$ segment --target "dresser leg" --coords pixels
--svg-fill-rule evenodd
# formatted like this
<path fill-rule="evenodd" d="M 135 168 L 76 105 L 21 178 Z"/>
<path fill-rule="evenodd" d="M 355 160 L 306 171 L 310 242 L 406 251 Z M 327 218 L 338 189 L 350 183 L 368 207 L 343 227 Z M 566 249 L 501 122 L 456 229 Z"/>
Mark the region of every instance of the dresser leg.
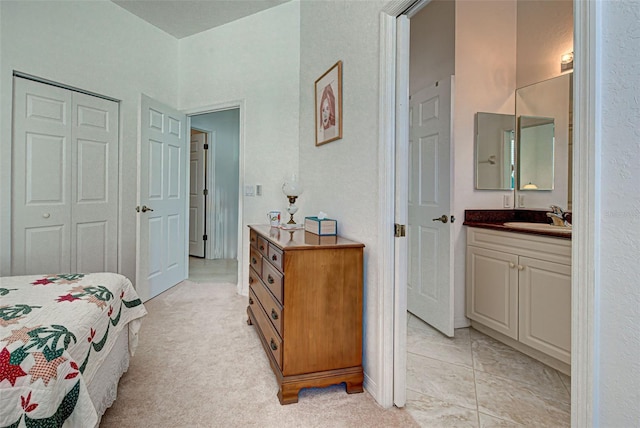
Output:
<path fill-rule="evenodd" d="M 298 398 L 299 388 L 292 387 L 288 387 L 285 385 L 281 385 L 277 395 L 279 399 L 281 405 L 291 404 L 298 403 Z"/>
<path fill-rule="evenodd" d="M 363 387 L 362 382 L 346 382 L 346 391 L 348 394 L 361 393 L 363 392 Z"/>

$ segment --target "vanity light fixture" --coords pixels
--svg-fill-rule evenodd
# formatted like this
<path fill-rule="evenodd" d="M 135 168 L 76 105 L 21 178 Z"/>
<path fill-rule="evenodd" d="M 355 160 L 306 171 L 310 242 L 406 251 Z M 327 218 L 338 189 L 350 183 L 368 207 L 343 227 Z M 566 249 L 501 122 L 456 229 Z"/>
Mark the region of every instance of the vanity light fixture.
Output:
<path fill-rule="evenodd" d="M 568 71 L 573 69 L 573 65 L 574 53 L 572 52 L 568 52 L 570 53 L 566 53 L 561 56 L 561 72 Z"/>

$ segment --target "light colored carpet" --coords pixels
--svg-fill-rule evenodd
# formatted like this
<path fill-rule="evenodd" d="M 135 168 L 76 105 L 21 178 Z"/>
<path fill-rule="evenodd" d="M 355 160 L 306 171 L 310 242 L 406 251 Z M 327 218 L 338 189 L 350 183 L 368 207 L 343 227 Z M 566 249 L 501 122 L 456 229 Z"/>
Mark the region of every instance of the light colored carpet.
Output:
<path fill-rule="evenodd" d="M 386 427 L 414 427 L 418 426 L 405 409 L 382 409 L 369 393 L 347 394 L 344 385 L 301 390 L 298 404 L 281 406 L 277 398 L 277 384 L 254 327 L 246 324 L 247 298 L 237 295 L 235 284 L 210 284 L 186 281 L 144 304 L 149 313 L 143 321 L 138 349 L 131 361 L 129 370 L 121 379 L 116 402 L 103 416 L 100 427 Z"/>

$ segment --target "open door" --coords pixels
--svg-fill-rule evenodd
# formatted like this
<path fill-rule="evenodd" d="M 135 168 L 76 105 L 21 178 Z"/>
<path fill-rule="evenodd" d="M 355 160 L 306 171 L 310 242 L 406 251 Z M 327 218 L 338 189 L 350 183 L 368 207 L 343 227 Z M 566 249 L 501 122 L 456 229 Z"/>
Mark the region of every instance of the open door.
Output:
<path fill-rule="evenodd" d="M 145 301 L 157 295 L 185 279 L 187 275 L 187 244 L 188 236 L 186 226 L 188 185 L 187 172 L 189 157 L 189 148 L 186 131 L 186 115 L 143 95 L 141 116 L 141 137 L 139 151 L 140 166 L 138 180 L 138 192 L 139 196 L 137 238 L 137 264 L 136 287 L 141 299 Z"/>
<path fill-rule="evenodd" d="M 408 223 L 407 233 L 408 241 L 408 310 L 449 337 L 454 333 L 454 314 L 453 301 L 454 289 L 452 269 L 453 253 L 453 243 L 451 183 L 451 115 L 452 77 L 439 81 L 411 95 L 410 100 Z"/>
<path fill-rule="evenodd" d="M 205 257 L 206 250 L 205 250 L 207 238 L 206 231 L 206 201 L 208 194 L 206 175 L 208 146 L 207 137 L 206 133 L 192 129 L 191 131 L 190 152 L 190 179 L 189 210 L 189 255 L 199 257 Z"/>

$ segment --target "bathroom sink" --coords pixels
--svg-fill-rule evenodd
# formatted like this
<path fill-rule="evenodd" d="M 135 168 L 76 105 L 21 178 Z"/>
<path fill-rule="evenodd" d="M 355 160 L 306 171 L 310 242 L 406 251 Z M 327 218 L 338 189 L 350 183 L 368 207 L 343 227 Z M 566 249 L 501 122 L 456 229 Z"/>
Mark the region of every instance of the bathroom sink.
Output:
<path fill-rule="evenodd" d="M 515 229 L 519 229 L 536 231 L 553 232 L 567 234 L 571 234 L 572 230 L 571 226 L 557 226 L 550 224 L 543 223 L 521 222 L 505 222 L 504 225 Z"/>

